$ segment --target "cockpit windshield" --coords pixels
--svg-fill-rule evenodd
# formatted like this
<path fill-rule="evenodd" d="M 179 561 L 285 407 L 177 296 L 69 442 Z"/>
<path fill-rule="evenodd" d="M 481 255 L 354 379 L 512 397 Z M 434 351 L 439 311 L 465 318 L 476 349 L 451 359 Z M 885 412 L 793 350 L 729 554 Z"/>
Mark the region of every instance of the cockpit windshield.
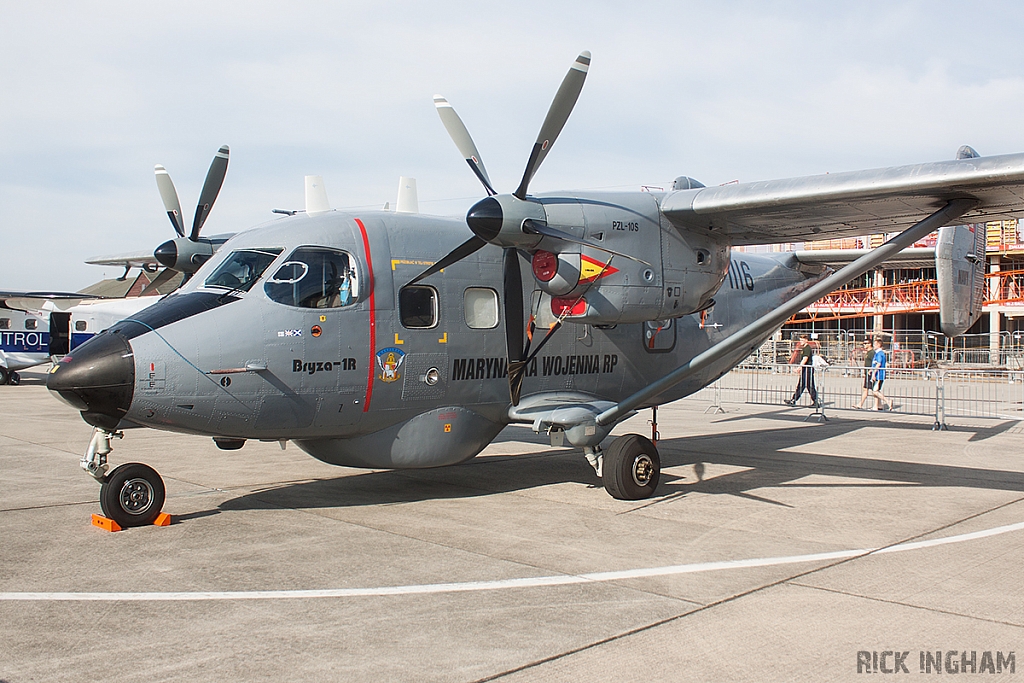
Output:
<path fill-rule="evenodd" d="M 284 251 L 278 247 L 268 249 L 249 249 L 233 251 L 204 282 L 205 286 L 223 288 L 239 291 L 248 291 L 275 259 Z"/>
<path fill-rule="evenodd" d="M 332 249 L 313 247 L 300 247 L 286 259 L 264 286 L 270 300 L 287 305 L 304 308 L 334 308 L 346 306 L 356 301 L 359 294 L 359 279 L 355 261 L 348 253 Z"/>

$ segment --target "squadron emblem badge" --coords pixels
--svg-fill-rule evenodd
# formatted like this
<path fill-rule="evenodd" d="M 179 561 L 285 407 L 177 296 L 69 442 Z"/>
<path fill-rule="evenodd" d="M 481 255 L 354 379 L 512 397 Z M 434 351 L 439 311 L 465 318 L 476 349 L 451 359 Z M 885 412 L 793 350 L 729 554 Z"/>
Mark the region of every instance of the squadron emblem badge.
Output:
<path fill-rule="evenodd" d="M 402 350 L 394 347 L 390 347 L 380 350 L 376 355 L 377 362 L 381 371 L 380 378 L 383 382 L 388 383 L 396 381 L 401 377 L 398 371 L 404 360 L 405 354 Z"/>

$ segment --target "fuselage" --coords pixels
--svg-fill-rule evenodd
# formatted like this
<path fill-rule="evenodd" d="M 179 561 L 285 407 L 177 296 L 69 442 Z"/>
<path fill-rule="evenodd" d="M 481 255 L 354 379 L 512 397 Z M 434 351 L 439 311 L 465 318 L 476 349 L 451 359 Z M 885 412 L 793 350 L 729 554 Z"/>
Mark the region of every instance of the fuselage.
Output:
<path fill-rule="evenodd" d="M 48 361 L 49 357 L 48 349 L 49 339 L 46 316 L 41 313 L 16 310 L 0 306 L 0 368 L 13 372 L 35 366 Z"/>
<path fill-rule="evenodd" d="M 386 433 L 400 440 L 403 427 L 418 418 L 439 421 L 457 431 L 461 419 L 479 443 L 469 458 L 510 422 L 504 322 L 501 318 L 502 251 L 490 245 L 403 292 L 404 284 L 467 237 L 463 220 L 385 212 L 349 213 L 331 212 L 317 216 L 296 215 L 235 235 L 182 289 L 112 327 L 74 352 L 50 378 L 49 386 L 78 408 L 87 421 L 107 429 L 130 424 L 222 438 L 291 439 L 321 459 L 348 464 L 402 466 L 394 461 L 359 460 L 369 435 Z M 817 278 L 802 271 L 793 256 L 734 253 L 729 273 L 707 312 L 656 321 L 602 326 L 568 323 L 554 333 L 528 367 L 521 395 L 566 391 L 614 402 L 628 396 L 809 286 Z M 688 395 L 722 375 L 747 354 L 740 351 L 657 398 L 659 404 Z M 549 301 L 537 296 L 530 276 L 524 278 L 524 298 L 537 323 L 532 343 L 535 349 L 554 318 Z M 92 378 L 79 369 L 88 362 L 99 369 Z M 321 290 L 309 294 L 307 277 L 321 283 Z M 626 260 L 620 269 L 642 267 Z"/>

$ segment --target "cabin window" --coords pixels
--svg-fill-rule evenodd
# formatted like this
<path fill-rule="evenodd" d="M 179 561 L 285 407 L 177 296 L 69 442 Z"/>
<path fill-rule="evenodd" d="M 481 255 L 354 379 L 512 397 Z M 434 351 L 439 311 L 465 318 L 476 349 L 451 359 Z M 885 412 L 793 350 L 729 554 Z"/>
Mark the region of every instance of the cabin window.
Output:
<path fill-rule="evenodd" d="M 324 248 L 302 247 L 291 254 L 266 283 L 265 290 L 270 300 L 290 306 L 319 309 L 344 307 L 356 302 L 359 292 L 359 281 L 354 259 L 346 252 Z"/>
<path fill-rule="evenodd" d="M 403 288 L 399 295 L 399 305 L 401 321 L 404 327 L 413 329 L 422 328 L 431 328 L 437 326 L 439 314 L 437 292 L 430 286 L 414 285 Z"/>
<path fill-rule="evenodd" d="M 249 291 L 262 274 L 281 253 L 282 249 L 247 249 L 232 252 L 205 281 L 205 286 L 223 288 L 235 291 Z"/>
<path fill-rule="evenodd" d="M 37 329 L 38 320 L 32 318 L 26 318 L 24 325 L 26 330 L 33 330 Z"/>
<path fill-rule="evenodd" d="M 498 295 L 495 290 L 487 288 L 478 288 L 474 287 L 466 289 L 464 296 L 464 313 L 467 326 L 472 329 L 488 329 L 495 328 L 498 324 Z"/>
<path fill-rule="evenodd" d="M 87 321 L 83 320 L 79 320 L 75 322 L 75 330 L 81 332 L 86 331 L 87 327 Z"/>
<path fill-rule="evenodd" d="M 12 322 L 10 318 L 0 318 L 0 329 L 11 329 L 11 323 Z"/>

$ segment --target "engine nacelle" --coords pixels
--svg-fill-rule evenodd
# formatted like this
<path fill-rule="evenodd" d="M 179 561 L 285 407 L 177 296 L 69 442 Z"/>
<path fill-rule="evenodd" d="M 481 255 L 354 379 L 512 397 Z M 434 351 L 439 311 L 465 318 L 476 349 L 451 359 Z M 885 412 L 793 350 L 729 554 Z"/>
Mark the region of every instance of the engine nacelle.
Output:
<path fill-rule="evenodd" d="M 190 274 L 195 273 L 203 263 L 213 255 L 214 249 L 212 242 L 208 239 L 202 238 L 194 242 L 186 237 L 180 237 L 161 244 L 154 252 L 155 259 L 169 269 Z"/>
<path fill-rule="evenodd" d="M 535 200 L 544 208 L 546 224 L 577 239 L 607 248 L 609 252 L 547 238 L 539 240 L 532 262 L 532 270 L 538 288 L 550 297 L 551 314 L 571 322 L 601 324 L 631 323 L 684 316 L 708 307 L 725 278 L 729 265 L 729 246 L 707 235 L 680 231 L 661 218 L 658 195 L 626 193 L 574 197 L 540 197 Z"/>

